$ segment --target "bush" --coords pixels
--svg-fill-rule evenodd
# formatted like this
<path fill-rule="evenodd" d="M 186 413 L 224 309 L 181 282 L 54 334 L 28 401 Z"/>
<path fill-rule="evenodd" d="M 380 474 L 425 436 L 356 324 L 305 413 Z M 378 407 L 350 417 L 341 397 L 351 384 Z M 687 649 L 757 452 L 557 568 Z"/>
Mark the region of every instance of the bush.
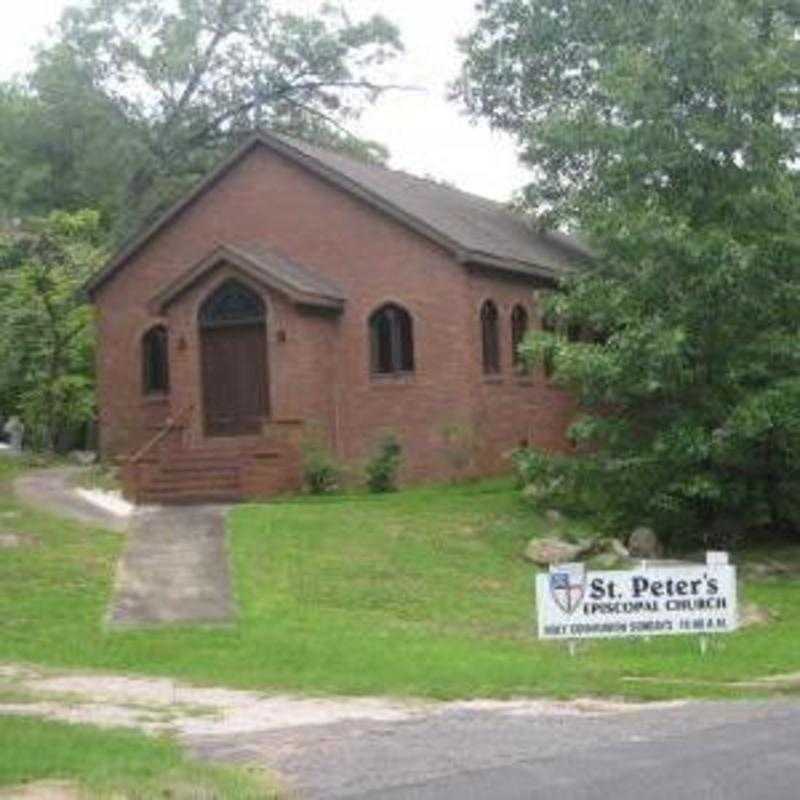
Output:
<path fill-rule="evenodd" d="M 334 492 L 339 488 L 341 470 L 332 453 L 322 432 L 315 431 L 308 435 L 302 444 L 303 462 L 303 474 L 305 486 L 311 494 L 322 494 Z"/>
<path fill-rule="evenodd" d="M 596 524 L 613 528 L 602 500 L 601 476 L 594 473 L 598 466 L 589 459 L 582 460 L 569 456 L 552 455 L 532 449 L 525 448 L 514 452 L 512 458 L 517 474 L 517 481 L 526 499 L 540 507 L 551 507 L 560 509 L 571 515 L 591 515 Z"/>
<path fill-rule="evenodd" d="M 370 491 L 376 493 L 396 491 L 397 474 L 402 461 L 402 448 L 394 435 L 388 434 L 379 441 L 372 457 L 366 466 L 367 484 Z"/>

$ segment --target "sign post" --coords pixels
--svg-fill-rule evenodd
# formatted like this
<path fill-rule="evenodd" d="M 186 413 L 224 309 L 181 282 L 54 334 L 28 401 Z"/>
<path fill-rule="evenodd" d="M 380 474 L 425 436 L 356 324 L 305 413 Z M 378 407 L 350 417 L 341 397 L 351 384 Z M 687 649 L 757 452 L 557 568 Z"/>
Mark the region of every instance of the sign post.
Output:
<path fill-rule="evenodd" d="M 729 563 L 728 554 L 708 552 L 706 564 L 663 565 L 644 562 L 636 569 L 611 571 L 586 571 L 584 563 L 552 565 L 549 572 L 536 575 L 536 596 L 538 635 L 543 639 L 574 641 L 590 638 L 647 637 L 662 635 L 700 634 L 701 653 L 705 651 L 708 634 L 733 632 L 738 626 L 738 617 L 735 567 Z"/>

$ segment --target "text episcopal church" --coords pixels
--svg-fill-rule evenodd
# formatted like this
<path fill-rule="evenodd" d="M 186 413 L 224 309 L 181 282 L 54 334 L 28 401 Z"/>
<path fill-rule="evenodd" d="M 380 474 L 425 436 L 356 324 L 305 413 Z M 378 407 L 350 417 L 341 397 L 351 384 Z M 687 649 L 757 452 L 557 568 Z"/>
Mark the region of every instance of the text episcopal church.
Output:
<path fill-rule="evenodd" d="M 97 312 L 99 341 L 97 371 L 102 455 L 122 460 L 126 494 L 140 501 L 234 500 L 296 489 L 302 484 L 300 444 L 310 427 L 323 432 L 338 461 L 359 464 L 382 433 L 391 430 L 403 446 L 405 482 L 453 478 L 457 468 L 482 476 L 509 469 L 505 455 L 523 442 L 550 450 L 563 448 L 573 405 L 539 370 L 527 373 L 516 361 L 515 346 L 527 329 L 541 324 L 535 291 L 552 287 L 560 272 L 587 254 L 576 242 L 560 234 L 543 234 L 498 203 L 277 135 L 262 134 L 252 138 L 161 219 L 127 246 L 87 287 Z M 450 449 L 469 447 L 468 463 L 455 466 Z"/>

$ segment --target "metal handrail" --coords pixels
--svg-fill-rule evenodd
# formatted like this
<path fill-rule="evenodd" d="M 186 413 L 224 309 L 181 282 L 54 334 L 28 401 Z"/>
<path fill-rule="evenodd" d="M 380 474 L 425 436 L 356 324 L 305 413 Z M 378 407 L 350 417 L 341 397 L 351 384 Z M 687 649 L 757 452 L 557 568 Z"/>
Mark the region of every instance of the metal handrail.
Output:
<path fill-rule="evenodd" d="M 163 427 L 146 443 L 133 455 L 129 459 L 129 463 L 137 463 L 154 447 L 177 426 L 179 421 L 191 411 L 195 408 L 195 404 L 191 403 L 174 417 L 168 417 Z"/>

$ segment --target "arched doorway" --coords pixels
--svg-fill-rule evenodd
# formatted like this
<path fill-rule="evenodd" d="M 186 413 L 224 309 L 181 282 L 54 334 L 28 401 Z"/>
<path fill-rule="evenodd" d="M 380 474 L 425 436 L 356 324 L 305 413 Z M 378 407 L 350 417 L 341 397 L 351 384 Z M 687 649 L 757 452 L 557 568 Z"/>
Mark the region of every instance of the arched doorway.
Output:
<path fill-rule="evenodd" d="M 210 436 L 232 436 L 259 433 L 269 412 L 266 336 L 266 314 L 264 302 L 256 293 L 238 281 L 232 279 L 223 283 L 203 304 L 199 313 L 205 433 Z"/>

